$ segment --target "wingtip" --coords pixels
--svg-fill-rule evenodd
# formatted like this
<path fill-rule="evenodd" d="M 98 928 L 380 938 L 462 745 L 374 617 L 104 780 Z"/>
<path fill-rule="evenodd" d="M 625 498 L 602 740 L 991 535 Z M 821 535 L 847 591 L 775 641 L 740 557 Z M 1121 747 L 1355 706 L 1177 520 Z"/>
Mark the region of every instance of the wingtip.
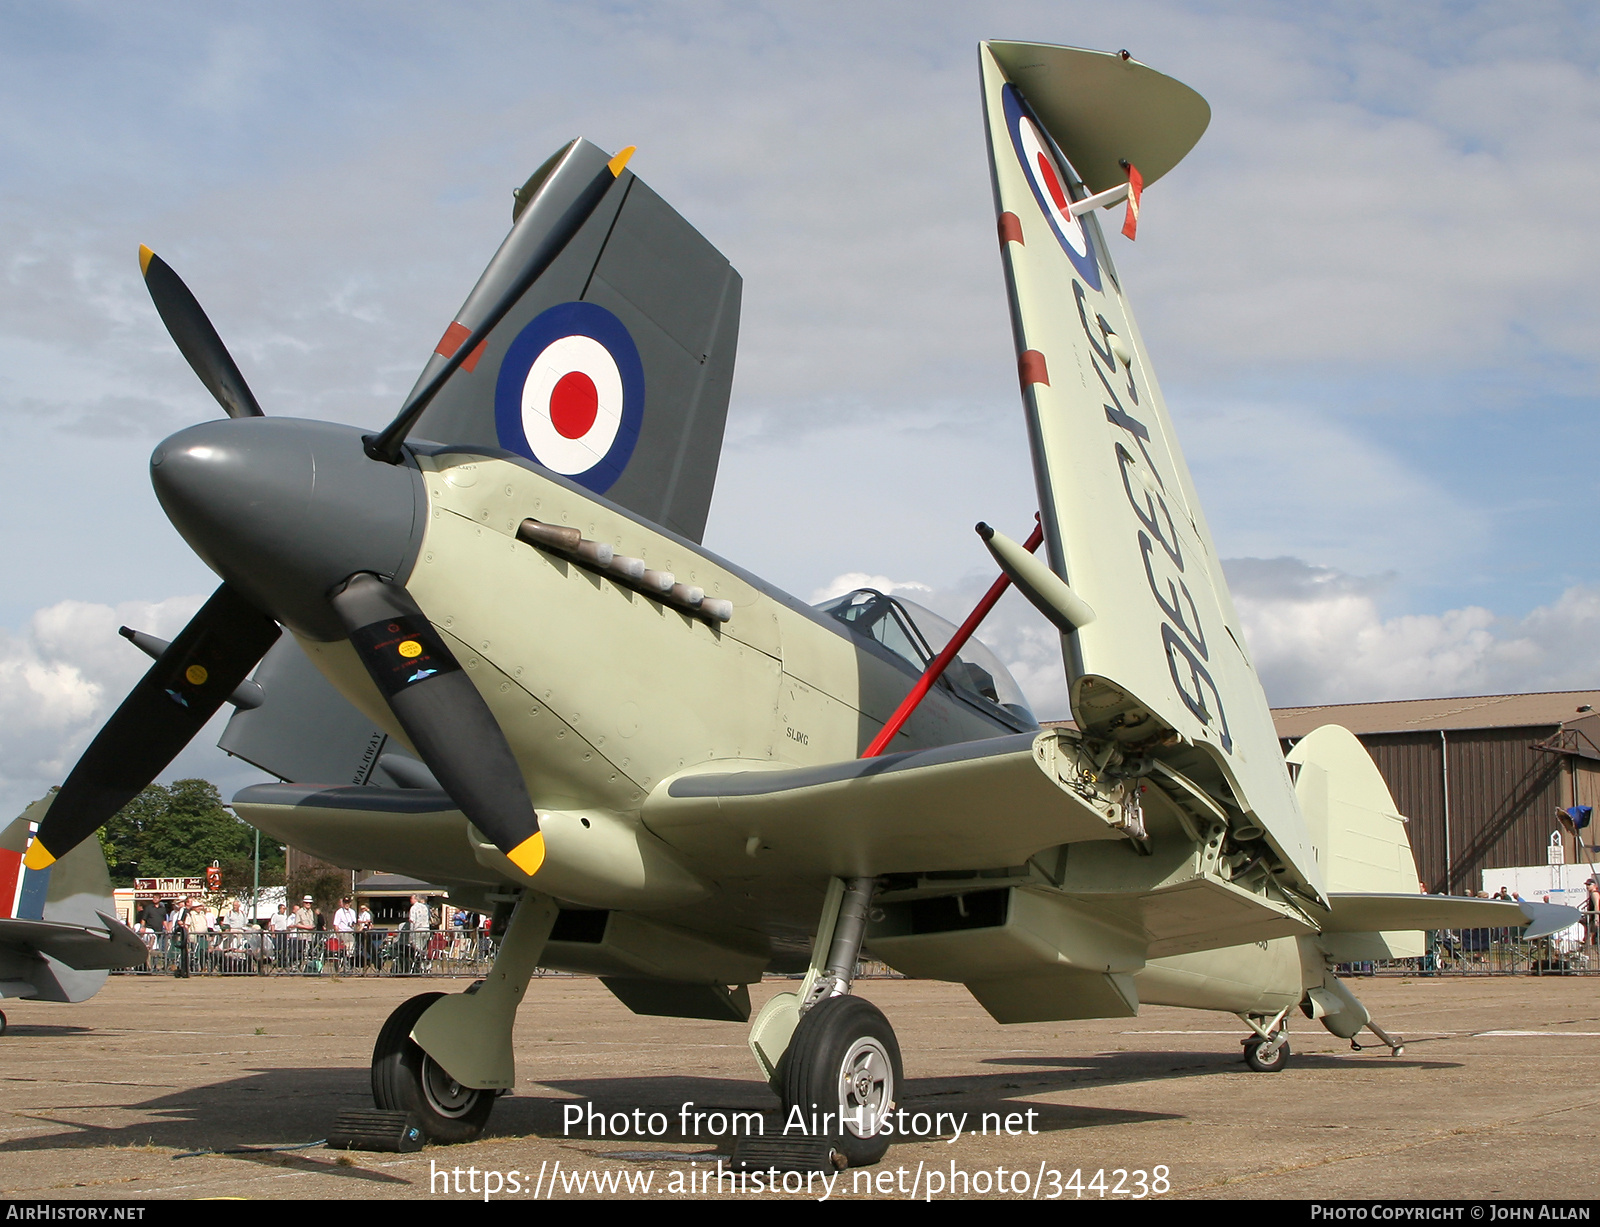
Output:
<path fill-rule="evenodd" d="M 636 146 L 630 145 L 619 152 L 609 161 L 608 168 L 615 178 L 619 176 L 636 150 Z"/>
<path fill-rule="evenodd" d="M 154 252 L 147 246 L 141 244 L 139 250 L 139 260 L 141 271 L 141 275 L 147 275 L 150 262 L 154 257 Z"/>

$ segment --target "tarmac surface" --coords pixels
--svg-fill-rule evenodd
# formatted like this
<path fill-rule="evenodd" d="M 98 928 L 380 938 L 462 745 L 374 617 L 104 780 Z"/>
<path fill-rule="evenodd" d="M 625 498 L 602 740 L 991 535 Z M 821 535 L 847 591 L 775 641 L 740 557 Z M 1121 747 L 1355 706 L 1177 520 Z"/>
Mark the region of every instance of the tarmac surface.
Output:
<path fill-rule="evenodd" d="M 905 1055 L 907 1125 L 936 1134 L 896 1140 L 883 1164 L 789 1191 L 798 1197 L 1133 1199 L 1139 1194 L 1194 1198 L 1526 1199 L 1594 1197 L 1600 1185 L 1600 978 L 1355 979 L 1350 985 L 1382 1025 L 1405 1038 L 1404 1055 L 1351 1047 L 1295 1014 L 1289 1068 L 1274 1074 L 1251 1073 L 1239 1057 L 1244 1028 L 1229 1016 L 1148 1006 L 1137 1018 L 1000 1027 L 957 985 L 898 980 L 858 980 L 857 990 L 887 1012 Z M 717 1164 L 732 1148 L 718 1112 L 766 1112 L 765 1129 L 780 1130 L 777 1099 L 759 1078 L 740 1024 L 633 1017 L 594 979 L 549 976 L 533 981 L 516 1030 L 518 1090 L 498 1102 L 481 1141 L 404 1155 L 305 1149 L 216 1154 L 237 1148 L 295 1147 L 324 1138 L 339 1111 L 368 1107 L 371 1044 L 386 1013 L 415 992 L 464 989 L 465 980 L 114 977 L 97 997 L 75 1006 L 7 1000 L 0 1095 L 0 1196 L 15 1198 L 480 1198 L 517 1198 L 716 1195 Z M 630 1125 L 620 1137 L 563 1121 L 588 1108 Z M 770 980 L 753 991 L 756 1005 L 793 984 Z M 758 1195 L 748 1177 L 742 1192 L 725 1176 L 723 1196 Z"/>

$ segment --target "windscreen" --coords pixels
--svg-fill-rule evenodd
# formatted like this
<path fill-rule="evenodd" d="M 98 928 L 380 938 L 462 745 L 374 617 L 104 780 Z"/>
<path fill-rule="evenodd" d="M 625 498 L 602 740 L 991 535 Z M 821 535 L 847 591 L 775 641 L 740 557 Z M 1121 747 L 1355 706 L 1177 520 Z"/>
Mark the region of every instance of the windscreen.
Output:
<path fill-rule="evenodd" d="M 950 621 L 920 605 L 870 589 L 859 589 L 816 607 L 848 625 L 855 633 L 871 639 L 903 658 L 920 673 L 947 644 L 958 630 Z M 970 638 L 944 672 L 942 683 L 966 700 L 995 708 L 1030 727 L 1038 725 L 1018 685 L 994 653 L 976 638 Z"/>

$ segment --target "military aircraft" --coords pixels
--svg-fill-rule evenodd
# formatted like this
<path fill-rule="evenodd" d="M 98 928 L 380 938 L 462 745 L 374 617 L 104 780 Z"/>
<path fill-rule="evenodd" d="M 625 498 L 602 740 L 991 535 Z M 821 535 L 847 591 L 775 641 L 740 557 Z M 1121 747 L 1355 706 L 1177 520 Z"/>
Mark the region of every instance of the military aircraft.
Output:
<path fill-rule="evenodd" d="M 1360 743 L 1335 727 L 1306 736 L 1285 761 L 1205 520 L 1095 211 L 1126 201 L 1131 235 L 1141 194 L 1186 155 L 1210 121 L 1200 95 L 1124 54 L 991 41 L 979 53 L 1000 246 L 1039 501 L 1039 529 L 1027 543 L 981 528 L 1000 569 L 1060 630 L 1074 724 L 1041 730 L 1003 666 L 974 639 L 913 604 L 869 589 L 812 608 L 701 547 L 731 386 L 742 282 L 723 256 L 615 157 L 580 139 L 559 150 L 516 192 L 512 228 L 384 431 L 264 414 L 198 303 L 167 264 L 141 250 L 146 285 L 178 347 L 228 415 L 172 435 L 151 456 L 161 506 L 223 583 L 99 734 L 42 817 L 26 863 L 42 868 L 87 837 L 158 772 L 253 671 L 263 701 L 240 706 L 220 744 L 285 781 L 243 789 L 234 809 L 271 836 L 341 865 L 398 871 L 443 884 L 462 906 L 496 911 L 505 928 L 491 975 L 467 992 L 408 1000 L 381 1027 L 371 1066 L 376 1105 L 410 1112 L 436 1142 L 474 1138 L 514 1076 L 511 1037 L 516 1010 L 536 965 L 594 973 L 634 1013 L 750 1022 L 749 1043 L 764 1077 L 852 1165 L 881 1159 L 904 1072 L 890 1022 L 851 988 L 862 951 L 913 975 L 962 983 L 999 1022 L 1130 1016 L 1149 1002 L 1236 1013 L 1253 1069 L 1283 1069 L 1293 1009 L 1350 1038 L 1371 1020 L 1332 970 L 1337 961 L 1418 953 L 1413 929 L 1554 922 L 1531 906 L 1421 897 L 1402 819 Z M 804 973 L 751 1019 L 748 986 L 769 972 Z"/>

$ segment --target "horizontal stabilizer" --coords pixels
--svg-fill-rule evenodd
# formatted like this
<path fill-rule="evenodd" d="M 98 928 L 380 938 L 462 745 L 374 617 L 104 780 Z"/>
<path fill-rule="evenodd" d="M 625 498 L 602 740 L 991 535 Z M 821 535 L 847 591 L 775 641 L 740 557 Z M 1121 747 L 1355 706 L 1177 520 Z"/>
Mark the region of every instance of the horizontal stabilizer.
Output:
<path fill-rule="evenodd" d="M 1379 931 L 1529 927 L 1523 936 L 1530 939 L 1549 935 L 1579 922 L 1578 910 L 1560 905 L 1418 894 L 1331 893 L 1332 917 L 1322 928 L 1325 933 L 1350 933 Z"/>
<path fill-rule="evenodd" d="M 846 876 L 1019 866 L 1042 849 L 1068 843 L 1126 838 L 1111 815 L 1094 808 L 1066 785 L 1077 776 L 1074 744 L 1048 732 L 1010 736 L 817 767 L 683 775 L 661 784 L 644 805 L 643 818 L 649 829 L 710 876 L 823 873 Z"/>
<path fill-rule="evenodd" d="M 56 959 L 77 971 L 136 968 L 147 962 L 148 950 L 137 933 L 106 913 L 98 913 L 104 928 L 39 920 L 0 919 L 0 947 L 20 953 L 38 953 Z"/>

